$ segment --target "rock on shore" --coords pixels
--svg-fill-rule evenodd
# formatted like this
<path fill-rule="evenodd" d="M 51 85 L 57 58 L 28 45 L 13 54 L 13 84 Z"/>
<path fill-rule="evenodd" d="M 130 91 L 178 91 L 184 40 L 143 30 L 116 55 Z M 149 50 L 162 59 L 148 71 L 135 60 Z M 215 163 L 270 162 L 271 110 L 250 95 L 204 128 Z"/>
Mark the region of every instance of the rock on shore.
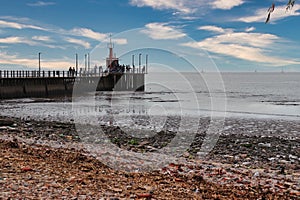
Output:
<path fill-rule="evenodd" d="M 296 132 L 293 132 L 294 136 L 290 138 L 282 138 L 279 133 L 267 134 L 268 126 L 288 127 L 292 133 L 293 127 L 286 122 L 258 121 L 253 123 L 257 128 L 245 128 L 245 124 L 254 122 L 230 119 L 226 123 L 226 129 L 220 137 L 216 146 L 203 161 L 196 158 L 205 134 L 200 130 L 190 147 L 180 156 L 187 161 L 183 163 L 170 163 L 161 169 L 149 172 L 140 173 L 133 173 L 115 170 L 108 167 L 103 163 L 91 156 L 83 149 L 73 147 L 80 147 L 82 142 L 74 124 L 68 123 L 28 120 L 23 120 L 15 118 L 0 117 L 0 198 L 6 199 L 25 198 L 33 199 L 40 198 L 53 198 L 84 199 L 90 198 L 103 199 L 251 199 L 296 199 L 300 194 L 300 171 L 299 167 L 300 157 L 300 142 Z M 123 149 L 134 152 L 145 152 L 156 151 L 173 138 L 175 133 L 166 129 L 161 131 L 150 138 L 135 138 L 125 133 L 119 127 L 103 126 L 102 128 L 112 143 Z M 251 131 L 261 132 L 257 134 L 251 134 Z M 258 125 L 263 122 L 263 126 Z"/>

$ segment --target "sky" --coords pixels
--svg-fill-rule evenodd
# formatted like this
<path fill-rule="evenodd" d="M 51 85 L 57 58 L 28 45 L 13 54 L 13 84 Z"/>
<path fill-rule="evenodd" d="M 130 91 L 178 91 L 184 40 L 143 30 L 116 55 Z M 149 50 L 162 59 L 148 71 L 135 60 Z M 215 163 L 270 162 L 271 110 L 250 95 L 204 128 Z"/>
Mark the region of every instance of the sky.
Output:
<path fill-rule="evenodd" d="M 265 0 L 261 1 L 243 0 L 118 0 L 56 0 L 46 1 L 24 0 L 2 0 L 0 10 L 0 69 L 19 69 L 23 67 L 38 68 L 38 54 L 41 53 L 41 61 L 43 69 L 67 69 L 75 64 L 75 55 L 78 55 L 80 66 L 84 63 L 85 54 L 91 54 L 91 65 L 102 65 L 107 54 L 106 46 L 111 35 L 117 55 L 128 55 L 136 49 L 149 48 L 157 51 L 148 51 L 156 63 L 175 65 L 178 59 L 186 58 L 196 65 L 205 61 L 196 59 L 204 56 L 221 71 L 282 71 L 300 71 L 300 31 L 299 27 L 300 17 L 300 1 L 296 0 L 292 9 L 286 10 L 287 0 Z M 265 23 L 268 13 L 268 8 L 275 3 L 275 8 L 271 15 L 269 23 Z M 176 55 L 174 59 L 158 52 L 169 52 Z M 183 65 L 176 68 L 183 71 L 187 70 Z M 193 54 L 195 60 L 185 55 Z M 97 47 L 105 50 L 97 52 Z M 163 58 L 171 62 L 162 62 Z M 122 61 L 130 62 L 128 58 Z M 118 52 L 118 48 L 123 50 Z"/>

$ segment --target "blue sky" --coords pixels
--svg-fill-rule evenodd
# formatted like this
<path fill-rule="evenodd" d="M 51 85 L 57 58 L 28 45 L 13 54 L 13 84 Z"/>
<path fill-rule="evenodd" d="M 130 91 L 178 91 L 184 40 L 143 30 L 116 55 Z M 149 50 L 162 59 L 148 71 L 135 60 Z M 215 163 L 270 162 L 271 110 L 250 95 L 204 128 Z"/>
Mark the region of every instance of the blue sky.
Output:
<path fill-rule="evenodd" d="M 79 57 L 81 65 L 85 54 L 92 52 L 99 46 L 105 47 L 108 41 L 108 37 L 111 33 L 117 54 L 119 54 L 118 49 L 127 48 L 130 42 L 135 41 L 134 48 L 153 47 L 153 44 L 158 44 L 156 48 L 165 48 L 172 52 L 188 51 L 193 52 L 207 52 L 209 57 L 221 71 L 280 71 L 283 67 L 284 71 L 300 71 L 300 31 L 299 26 L 300 16 L 300 1 L 296 1 L 294 7 L 290 10 L 286 11 L 287 0 L 265 0 L 261 1 L 241 0 L 212 0 L 208 1 L 200 0 L 87 0 L 83 1 L 67 0 L 37 1 L 33 0 L 12 0 L 3 2 L 0 8 L 0 68 L 8 68 L 15 69 L 19 66 L 37 67 L 38 52 L 41 52 L 43 68 L 55 68 L 66 69 L 70 66 L 74 66 L 76 52 Z M 92 65 L 101 65 L 108 51 L 99 56 L 92 56 Z M 275 9 L 271 16 L 270 23 L 265 24 L 268 9 L 274 1 Z M 136 40 L 131 40 L 126 37 L 137 31 L 142 34 L 136 35 Z M 138 44 L 145 45 L 139 47 Z"/>

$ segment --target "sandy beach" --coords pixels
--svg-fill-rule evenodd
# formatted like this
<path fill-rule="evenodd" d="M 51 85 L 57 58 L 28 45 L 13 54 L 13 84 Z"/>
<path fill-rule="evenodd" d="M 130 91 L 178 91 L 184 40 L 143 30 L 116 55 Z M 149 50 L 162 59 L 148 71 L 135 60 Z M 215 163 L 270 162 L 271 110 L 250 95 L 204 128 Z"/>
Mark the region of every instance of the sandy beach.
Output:
<path fill-rule="evenodd" d="M 181 157 L 187 161 L 180 163 L 171 163 L 160 169 L 147 172 L 129 172 L 112 169 L 80 147 L 82 142 L 73 123 L 68 123 L 1 117 L 0 124 L 0 147 L 0 166 L 0 198 L 5 199 L 15 199 L 19 198 L 32 199 L 297 199 L 300 194 L 300 143 L 298 130 L 300 125 L 298 121 L 290 121 L 250 119 L 227 119 L 222 133 L 215 148 L 202 160 L 196 158 L 204 135 L 200 129 L 189 149 Z M 102 126 L 109 139 L 122 149 L 134 152 L 147 152 L 162 148 L 163 143 L 173 137 L 169 131 L 162 131 L 152 138 L 133 140 L 132 136 L 126 135 L 119 127 L 107 126 Z M 204 118 L 202 122 L 203 126 L 208 119 Z"/>

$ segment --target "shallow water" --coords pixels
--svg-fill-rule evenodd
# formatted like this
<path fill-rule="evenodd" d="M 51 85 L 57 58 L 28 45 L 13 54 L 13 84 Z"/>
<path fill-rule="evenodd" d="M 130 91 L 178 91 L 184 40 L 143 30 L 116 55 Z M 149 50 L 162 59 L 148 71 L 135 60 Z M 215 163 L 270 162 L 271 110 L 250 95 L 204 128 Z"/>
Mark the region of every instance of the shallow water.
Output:
<path fill-rule="evenodd" d="M 65 121 L 69 121 L 75 118 L 85 121 L 91 121 L 91 119 L 96 119 L 102 123 L 116 123 L 125 125 L 133 121 L 131 117 L 140 115 L 148 116 L 153 126 L 160 126 L 164 121 L 167 116 L 180 116 L 184 118 L 195 118 L 211 116 L 216 117 L 263 118 L 294 120 L 300 120 L 300 73 L 223 73 L 220 80 L 218 74 L 210 73 L 151 73 L 146 76 L 146 92 L 99 92 L 79 97 L 73 98 L 73 102 L 67 99 L 54 102 L 50 101 L 43 102 L 32 99 L 23 99 L 2 101 L 0 107 L 2 115 L 14 116 L 18 117 Z"/>

